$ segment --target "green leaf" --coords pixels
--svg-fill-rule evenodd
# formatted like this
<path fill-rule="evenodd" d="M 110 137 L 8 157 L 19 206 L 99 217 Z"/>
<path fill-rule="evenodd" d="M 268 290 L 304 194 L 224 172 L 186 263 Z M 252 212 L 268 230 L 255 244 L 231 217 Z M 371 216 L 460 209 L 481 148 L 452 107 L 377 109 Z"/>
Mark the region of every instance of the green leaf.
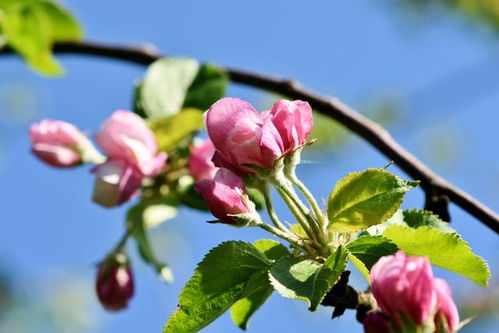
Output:
<path fill-rule="evenodd" d="M 270 283 L 267 271 L 265 271 L 260 274 L 257 274 L 254 279 L 248 283 L 246 294 L 246 297 L 239 300 L 231 307 L 231 317 L 234 323 L 244 330 L 248 328 L 248 323 L 251 317 L 271 295 L 273 293 L 274 289 Z M 252 244 L 270 260 L 277 260 L 290 255 L 289 250 L 282 244 L 276 241 L 268 239 L 261 239 Z"/>
<path fill-rule="evenodd" d="M 67 11 L 54 2 L 39 0 L 36 2 L 41 9 L 49 16 L 51 28 L 51 37 L 53 42 L 80 41 L 83 37 L 83 30 L 73 16 Z"/>
<path fill-rule="evenodd" d="M 365 265 L 368 270 L 383 256 L 394 254 L 398 249 L 396 245 L 392 243 L 390 239 L 380 236 L 376 236 L 364 235 L 347 244 L 346 247 L 351 255 L 356 257 Z"/>
<path fill-rule="evenodd" d="M 187 137 L 203 127 L 203 119 L 202 112 L 197 109 L 186 109 L 175 115 L 169 117 L 159 118 L 150 121 L 149 126 L 156 136 L 159 151 L 167 152 L 175 148 L 178 144 L 180 142 Z"/>
<path fill-rule="evenodd" d="M 260 251 L 265 254 L 268 259 L 274 261 L 290 255 L 289 250 L 281 243 L 274 240 L 268 239 L 260 239 L 252 244 Z"/>
<path fill-rule="evenodd" d="M 232 305 L 230 309 L 230 314 L 233 321 L 237 326 L 244 330 L 248 329 L 248 323 L 252 316 L 263 304 L 271 295 L 273 293 L 274 289 L 270 283 L 267 272 L 265 271 L 257 274 L 249 281 L 244 294 L 247 295 Z"/>
<path fill-rule="evenodd" d="M 187 58 L 163 58 L 156 61 L 149 66 L 144 78 L 142 82 L 137 85 L 135 96 L 135 112 L 139 113 L 147 118 L 153 119 L 175 115 L 181 111 L 188 89 L 193 82 L 199 70 L 199 64 L 196 60 Z"/>
<path fill-rule="evenodd" d="M 355 256 L 350 254 L 349 254 L 348 258 L 353 265 L 357 268 L 369 284 L 371 283 L 370 277 L 370 273 L 368 269 L 364 263 Z"/>
<path fill-rule="evenodd" d="M 269 271 L 269 275 L 271 283 L 276 291 L 284 297 L 304 300 L 308 302 L 310 311 L 315 311 L 328 291 L 333 287 L 346 267 L 347 262 L 348 252 L 345 248 L 339 247 L 322 265 L 316 261 L 310 259 L 290 258 L 284 258 L 277 261 L 272 265 Z"/>
<path fill-rule="evenodd" d="M 396 225 L 406 225 L 406 224 L 403 219 L 403 210 L 399 209 L 400 210 L 397 210 L 393 216 L 386 221 L 380 224 L 377 224 L 370 227 L 361 232 L 359 235 L 364 235 L 368 234 L 370 235 L 377 236 L 382 235 L 383 232 L 390 226 L 395 224 Z"/>
<path fill-rule="evenodd" d="M 51 1 L 45 0 L 19 0 L 15 1 L 0 1 L 0 10 L 3 12 L 0 23 L 0 28 L 8 45 L 26 60 L 30 67 L 42 74 L 47 75 L 59 75 L 63 73 L 63 69 L 53 57 L 52 52 L 52 46 L 55 42 L 66 41 L 76 41 L 81 39 L 83 34 L 81 29 L 76 20 L 63 8 Z"/>
<path fill-rule="evenodd" d="M 450 224 L 443 221 L 436 215 L 429 211 L 423 210 L 414 209 L 410 210 L 403 210 L 403 219 L 406 224 L 410 227 L 415 228 L 422 226 L 428 226 L 436 228 L 443 232 L 456 232 L 448 225 Z"/>
<path fill-rule="evenodd" d="M 173 283 L 173 275 L 170 268 L 164 263 L 158 260 L 152 248 L 147 231 L 147 227 L 144 218 L 144 214 L 148 207 L 147 205 L 139 204 L 130 208 L 127 214 L 127 224 L 128 228 L 132 228 L 132 235 L 137 243 L 139 253 L 142 259 L 147 263 L 152 266 L 155 270 L 166 283 Z"/>
<path fill-rule="evenodd" d="M 170 318 L 165 327 L 164 332 L 178 333 L 189 332 L 196 332 L 210 323 L 221 315 L 236 302 L 251 292 L 247 287 L 251 285 L 254 291 L 257 285 L 258 276 L 263 274 L 268 268 L 270 262 L 263 253 L 251 244 L 239 241 L 232 241 L 223 243 L 211 250 L 199 264 L 189 282 L 185 285 L 179 298 L 179 308 Z"/>
<path fill-rule="evenodd" d="M 231 308 L 231 317 L 234 323 L 242 329 L 247 330 L 249 320 L 252 316 L 270 296 L 273 293 L 274 289 L 270 283 L 267 272 L 266 270 L 260 274 L 255 275 L 254 279 L 249 282 L 245 292 L 246 296 L 235 303 Z M 290 253 L 286 247 L 280 243 L 276 241 L 268 239 L 257 240 L 253 245 L 270 260 L 277 260 L 290 255 Z"/>
<path fill-rule="evenodd" d="M 414 229 L 413 228 L 397 225 L 393 225 L 386 229 L 383 235 L 391 240 L 402 250 L 409 255 L 428 257 L 432 264 L 459 274 L 482 286 L 486 286 L 490 277 L 490 273 L 486 261 L 472 252 L 466 241 L 464 241 L 457 233 L 445 233 L 434 228 L 425 226 Z"/>
<path fill-rule="evenodd" d="M 173 206 L 166 204 L 158 202 L 153 204 L 148 204 L 142 213 L 144 226 L 146 229 L 150 229 L 156 227 L 160 224 L 177 216 L 177 208 Z"/>
<path fill-rule="evenodd" d="M 228 77 L 225 71 L 222 69 L 213 65 L 205 64 L 200 67 L 196 77 L 189 88 L 183 105 L 184 108 L 196 108 L 205 111 L 214 103 L 225 95 L 226 88 L 228 84 Z"/>
<path fill-rule="evenodd" d="M 330 228 L 333 231 L 346 232 L 355 232 L 383 222 L 389 219 L 399 208 L 403 200 L 405 193 L 414 188 L 419 182 L 404 180 L 382 169 L 369 169 L 362 172 L 355 172 L 348 175 L 339 181 L 330 196 L 328 202 L 328 215 L 330 222 Z"/>

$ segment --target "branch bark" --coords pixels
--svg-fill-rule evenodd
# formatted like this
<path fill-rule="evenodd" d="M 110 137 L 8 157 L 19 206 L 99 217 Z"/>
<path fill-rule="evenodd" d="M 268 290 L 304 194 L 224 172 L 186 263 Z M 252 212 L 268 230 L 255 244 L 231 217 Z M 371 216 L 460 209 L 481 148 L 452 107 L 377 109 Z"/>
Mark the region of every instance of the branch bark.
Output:
<path fill-rule="evenodd" d="M 433 210 L 443 218 L 448 217 L 446 201 L 451 201 L 473 216 L 494 231 L 499 234 L 499 215 L 482 203 L 464 191 L 455 186 L 434 172 L 421 161 L 395 141 L 388 132 L 378 124 L 358 113 L 337 99 L 319 94 L 303 87 L 295 81 L 239 69 L 225 68 L 232 82 L 248 85 L 286 96 L 293 99 L 301 99 L 309 102 L 314 110 L 335 120 L 364 139 L 395 163 L 412 178 L 421 181 L 421 186 L 426 195 L 426 207 Z M 157 53 L 152 46 L 141 47 L 119 46 L 90 42 L 79 42 L 75 43 L 59 43 L 54 46 L 54 52 L 92 55 L 127 61 L 142 65 L 147 65 L 166 55 Z M 0 55 L 13 54 L 11 49 L 0 50 Z M 437 210 L 433 207 L 441 207 Z"/>

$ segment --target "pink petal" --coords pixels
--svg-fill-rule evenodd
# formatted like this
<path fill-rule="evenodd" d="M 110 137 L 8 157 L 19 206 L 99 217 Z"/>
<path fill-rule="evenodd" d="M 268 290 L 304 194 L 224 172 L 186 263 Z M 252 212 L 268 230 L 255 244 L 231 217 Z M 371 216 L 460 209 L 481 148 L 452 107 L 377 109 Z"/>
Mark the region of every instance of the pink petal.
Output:
<path fill-rule="evenodd" d="M 81 156 L 76 152 L 72 149 L 67 148 L 60 146 L 52 145 L 43 143 L 33 144 L 32 151 L 39 159 L 52 166 L 59 167 L 71 167 L 80 164 L 81 160 Z"/>
<path fill-rule="evenodd" d="M 247 205 L 243 196 L 247 194 L 246 189 L 242 180 L 230 171 L 222 168 L 217 171 L 217 173 L 213 179 L 206 179 L 202 180 L 195 185 L 195 189 L 204 199 L 207 203 L 212 214 L 221 221 L 228 224 L 235 224 L 234 219 L 230 215 L 248 213 L 250 210 Z"/>
<path fill-rule="evenodd" d="M 209 110 L 206 113 L 206 125 L 208 134 L 216 149 L 223 152 L 226 148 L 226 140 L 232 130 L 240 119 L 247 118 L 249 122 L 258 122 L 258 112 L 253 108 L 251 104 L 237 98 L 222 98 L 211 106 Z"/>
<path fill-rule="evenodd" d="M 213 178 L 215 174 L 218 169 L 211 160 L 215 152 L 215 148 L 210 140 L 206 140 L 198 146 L 191 149 L 188 163 L 188 167 L 191 174 L 196 180 L 208 179 Z"/>
<path fill-rule="evenodd" d="M 141 185 L 143 177 L 142 173 L 133 166 L 122 160 L 108 160 L 107 162 L 95 168 L 96 178 L 93 196 L 93 200 L 97 203 L 105 207 L 112 207 L 120 205 L 133 197 L 137 192 Z"/>
<path fill-rule="evenodd" d="M 299 100 L 295 101 L 279 100 L 273 106 L 271 110 L 272 120 L 281 136 L 286 150 L 291 150 L 303 144 L 311 131 L 313 123 L 312 109 L 308 103 Z"/>
<path fill-rule="evenodd" d="M 445 280 L 438 278 L 433 278 L 433 289 L 435 290 L 437 301 L 437 312 L 435 316 L 435 321 L 438 326 L 438 321 L 442 319 L 442 316 L 445 320 L 450 332 L 454 332 L 458 328 L 459 324 L 459 315 L 457 307 L 453 299 L 452 300 L 451 290 L 449 286 Z"/>

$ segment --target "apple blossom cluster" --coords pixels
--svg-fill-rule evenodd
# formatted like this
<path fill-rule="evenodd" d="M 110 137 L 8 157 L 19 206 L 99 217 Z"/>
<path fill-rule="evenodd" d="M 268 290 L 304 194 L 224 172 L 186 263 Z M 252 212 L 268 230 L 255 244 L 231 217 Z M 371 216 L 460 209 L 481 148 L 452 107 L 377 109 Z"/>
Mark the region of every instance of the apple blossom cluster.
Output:
<path fill-rule="evenodd" d="M 32 125 L 29 132 L 32 143 L 32 151 L 39 159 L 52 166 L 62 168 L 74 167 L 83 163 L 89 163 L 96 164 L 92 171 L 96 176 L 93 199 L 97 203 L 105 207 L 112 207 L 120 205 L 127 201 L 135 195 L 140 187 L 144 178 L 158 175 L 165 165 L 167 156 L 165 153 L 158 153 L 155 135 L 147 126 L 142 118 L 129 111 L 118 110 L 112 114 L 110 118 L 104 122 L 99 131 L 95 136 L 95 140 L 106 155 L 106 157 L 100 154 L 85 134 L 69 123 L 58 120 L 43 120 L 39 123 Z"/>
<path fill-rule="evenodd" d="M 295 256 L 324 262 L 324 258 L 334 257 L 352 239 L 357 239 L 357 234 L 332 229 L 327 212 L 322 209 L 306 186 L 296 177 L 295 168 L 299 164 L 302 149 L 313 142 L 308 138 L 313 126 L 312 110 L 308 102 L 279 100 L 268 111 L 258 112 L 248 102 L 235 98 L 221 98 L 205 112 L 204 119 L 209 138 L 196 145 L 191 137 L 186 144 L 189 156 L 181 164 L 171 157 L 178 153 L 173 149 L 167 166 L 167 153 L 159 151 L 157 137 L 142 118 L 134 113 L 120 110 L 113 113 L 103 124 L 95 136 L 95 141 L 105 155 L 101 154 L 84 133 L 68 122 L 53 120 L 44 120 L 30 127 L 33 154 L 51 166 L 65 168 L 87 163 L 95 164 L 92 170 L 96 177 L 93 200 L 104 207 L 118 206 L 139 195 L 146 177 L 160 183 L 151 186 L 164 195 L 162 183 L 168 181 L 170 174 L 187 175 L 194 183 L 193 188 L 201 197 L 217 222 L 240 227 L 258 227 L 289 242 Z M 363 324 L 366 333 L 401 332 L 423 329 L 427 332 L 456 332 L 459 327 L 459 315 L 448 285 L 444 280 L 433 277 L 429 260 L 424 257 L 410 257 L 400 251 L 395 254 L 382 257 L 370 270 L 372 294 L 376 303 L 366 315 Z M 122 240 L 98 267 L 96 282 L 96 292 L 99 300 L 106 309 L 114 311 L 126 308 L 134 293 L 133 274 L 123 247 L 133 228 L 129 229 Z M 273 207 L 271 187 L 275 189 L 298 223 L 292 225 L 281 221 Z M 263 195 L 265 206 L 272 225 L 265 223 L 250 195 L 250 189 L 256 190 Z M 364 214 L 361 210 L 352 217 L 354 221 Z M 155 260 L 148 258 L 150 262 L 157 266 Z M 380 185 L 376 185 L 373 191 L 377 191 Z M 384 171 L 375 171 L 385 176 Z M 358 186 L 353 193 L 359 193 Z"/>
<path fill-rule="evenodd" d="M 370 273 L 372 293 L 380 309 L 369 313 L 364 322 L 365 333 L 406 332 L 455 332 L 459 325 L 459 314 L 451 295 L 451 290 L 445 280 L 433 277 L 431 265 L 427 258 L 406 256 L 401 250 L 394 255 L 382 257 L 372 268 Z"/>

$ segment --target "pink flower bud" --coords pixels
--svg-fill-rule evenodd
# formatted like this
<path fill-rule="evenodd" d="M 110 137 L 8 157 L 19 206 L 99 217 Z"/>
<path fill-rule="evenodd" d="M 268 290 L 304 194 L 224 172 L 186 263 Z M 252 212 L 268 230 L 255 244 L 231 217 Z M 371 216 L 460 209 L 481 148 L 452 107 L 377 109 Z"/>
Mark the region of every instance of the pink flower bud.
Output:
<path fill-rule="evenodd" d="M 372 268 L 370 273 L 372 285 L 372 292 L 381 310 L 392 319 L 400 326 L 402 326 L 403 318 L 407 318 L 417 325 L 422 325 L 433 311 L 436 302 L 436 298 L 433 289 L 433 279 L 431 266 L 427 258 L 419 257 L 408 257 L 402 251 L 398 251 L 395 255 L 382 257 Z"/>
<path fill-rule="evenodd" d="M 157 153 L 157 142 L 154 134 L 147 126 L 144 120 L 137 115 L 129 111 L 118 110 L 112 114 L 110 118 L 103 124 L 100 130 L 95 137 L 97 142 L 111 159 L 121 159 L 131 165 L 135 165 L 138 170 L 145 176 L 154 176 L 158 174 L 165 164 L 166 154 L 162 153 Z"/>
<path fill-rule="evenodd" d="M 229 224 L 238 224 L 238 222 L 232 215 L 250 213 L 254 211 L 252 204 L 247 197 L 247 191 L 243 181 L 228 169 L 220 168 L 213 179 L 204 179 L 197 183 L 194 188 L 203 198 L 206 202 L 212 214 L 222 222 Z"/>
<path fill-rule="evenodd" d="M 98 269 L 95 287 L 98 298 L 103 307 L 108 310 L 113 311 L 121 310 L 127 307 L 129 300 L 133 297 L 134 291 L 134 284 L 132 272 L 128 264 L 122 264 L 115 261 L 110 261 L 100 264 Z"/>
<path fill-rule="evenodd" d="M 459 315 L 457 307 L 452 298 L 451 294 L 451 290 L 449 286 L 445 280 L 438 278 L 433 278 L 433 288 L 436 294 L 437 302 L 437 308 L 435 316 L 435 323 L 437 327 L 445 327 L 447 332 L 455 332 L 459 325 Z"/>
<path fill-rule="evenodd" d="M 191 149 L 188 163 L 188 167 L 191 174 L 197 181 L 204 179 L 209 179 L 213 178 L 218 169 L 213 163 L 212 159 L 215 152 L 215 148 L 210 140 L 206 140 L 201 144 Z"/>
<path fill-rule="evenodd" d="M 206 123 L 208 134 L 216 149 L 218 154 L 216 159 L 214 159 L 215 165 L 222 167 L 230 167 L 235 172 L 242 172 L 251 173 L 254 172 L 245 165 L 254 165 L 263 168 L 271 168 L 275 160 L 284 153 L 284 148 L 282 140 L 276 128 L 267 114 L 260 114 L 248 103 L 236 98 L 223 98 L 211 106 L 206 115 Z"/>
<path fill-rule="evenodd" d="M 285 151 L 290 151 L 295 149 L 299 146 L 303 144 L 310 133 L 313 125 L 312 109 L 308 103 L 299 100 L 295 101 L 279 100 L 272 107 L 270 111 L 271 120 L 277 129 L 283 141 Z"/>
<path fill-rule="evenodd" d="M 32 152 L 40 159 L 51 166 L 60 167 L 70 167 L 82 163 L 82 154 L 85 149 L 93 149 L 92 145 L 86 136 L 82 133 L 72 124 L 62 121 L 45 119 L 38 123 L 32 124 L 30 128 L 29 133 L 32 143 Z"/>
<path fill-rule="evenodd" d="M 142 173 L 134 166 L 122 160 L 116 159 L 112 159 L 107 161 L 107 162 L 96 167 L 93 171 L 96 175 L 93 197 L 93 201 L 105 207 L 113 207 L 121 204 L 127 201 L 136 194 L 141 185 L 143 177 Z"/>
<path fill-rule="evenodd" d="M 389 323 L 389 319 L 382 313 L 378 311 L 370 311 L 364 320 L 363 325 L 365 333 L 389 333 L 390 331 Z"/>

